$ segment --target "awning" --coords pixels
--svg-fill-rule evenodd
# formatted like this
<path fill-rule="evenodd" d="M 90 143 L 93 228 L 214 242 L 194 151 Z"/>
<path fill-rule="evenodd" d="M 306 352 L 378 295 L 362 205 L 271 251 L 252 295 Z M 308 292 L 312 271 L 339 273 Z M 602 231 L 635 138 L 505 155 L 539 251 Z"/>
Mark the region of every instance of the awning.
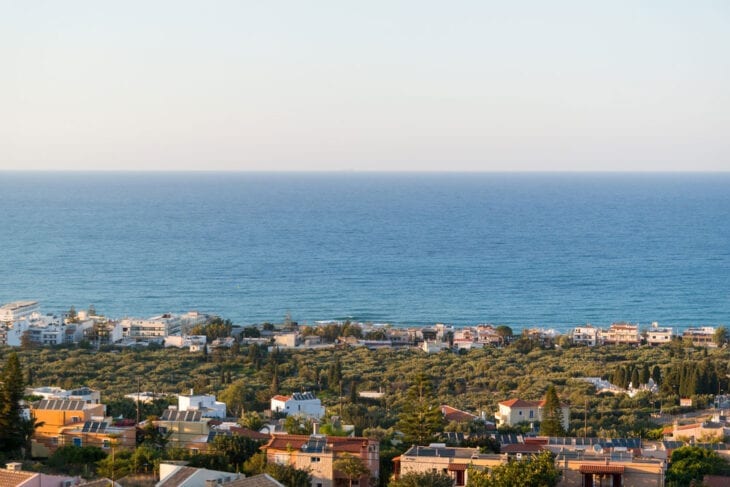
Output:
<path fill-rule="evenodd" d="M 467 464 L 455 463 L 450 463 L 448 466 L 448 470 L 451 471 L 464 471 L 466 470 L 468 466 Z"/>
<path fill-rule="evenodd" d="M 584 464 L 579 467 L 580 474 L 623 474 L 625 467 L 618 465 L 592 464 Z"/>

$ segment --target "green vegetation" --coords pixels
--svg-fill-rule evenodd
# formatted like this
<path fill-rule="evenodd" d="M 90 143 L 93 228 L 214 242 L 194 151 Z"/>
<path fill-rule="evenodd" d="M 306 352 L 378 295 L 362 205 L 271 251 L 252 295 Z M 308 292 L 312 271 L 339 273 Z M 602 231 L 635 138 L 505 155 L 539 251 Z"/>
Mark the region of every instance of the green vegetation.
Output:
<path fill-rule="evenodd" d="M 554 386 L 550 385 L 547 390 L 545 397 L 545 403 L 543 407 L 542 418 L 540 429 L 540 434 L 544 436 L 565 436 L 566 433 L 562 424 L 563 416 L 560 401 Z"/>
<path fill-rule="evenodd" d="M 390 482 L 389 487 L 452 487 L 454 483 L 453 479 L 449 475 L 434 471 L 420 473 L 412 472 L 401 475 L 399 479 Z"/>
<path fill-rule="evenodd" d="M 673 451 L 671 457 L 667 475 L 667 487 L 683 487 L 693 485 L 700 485 L 705 474 L 723 474 L 727 475 L 730 471 L 730 466 L 726 460 L 721 457 L 714 451 L 694 446 L 684 446 Z"/>
<path fill-rule="evenodd" d="M 386 486 L 393 459 L 413 442 L 425 444 L 436 439 L 442 430 L 483 433 L 479 422 L 444 424 L 439 413 L 442 404 L 491 416 L 500 401 L 517 397 L 529 400 L 544 398 L 571 405 L 571 417 L 567 435 L 658 438 L 662 430 L 655 417 L 658 412 L 680 413 L 679 398 L 689 396 L 699 408 L 709 403 L 710 393 L 730 391 L 728 381 L 730 348 L 695 349 L 678 340 L 664 347 L 572 347 L 549 348 L 527 335 L 511 341 L 511 330 L 504 330 L 505 346 L 453 353 L 449 351 L 428 355 L 419 350 L 390 348 L 373 350 L 340 346 L 332 349 L 272 350 L 254 344 L 212 350 L 209 354 L 156 347 L 118 349 L 101 345 L 101 349 L 61 347 L 12 350 L 0 347 L 0 363 L 4 363 L 1 392 L 4 398 L 21 393 L 24 373 L 36 386 L 53 385 L 69 388 L 85 385 L 102 391 L 102 399 L 113 417 L 137 418 L 136 404 L 123 396 L 139 389 L 161 393 L 211 393 L 227 403 L 230 416 L 240 418 L 240 424 L 257 430 L 274 391 L 283 394 L 305 390 L 313 391 L 323 402 L 330 417 L 321 426 L 331 434 L 339 434 L 342 424 L 354 424 L 356 435 L 368 435 L 381 439 L 381 483 Z M 296 484 L 304 474 L 267 464 L 261 455 L 251 455 L 250 445 L 223 445 L 193 459 L 187 454 L 170 450 L 164 438 L 154 431 L 143 431 L 139 442 L 146 448 L 129 455 L 117 450 L 115 457 L 96 460 L 102 472 L 148 472 L 162 459 L 178 458 L 223 469 L 282 475 Z M 622 378 L 627 382 L 636 378 L 640 384 L 650 376 L 661 387 L 658 395 L 643 391 L 632 398 L 626 395 L 597 394 L 595 388 L 578 377 Z M 7 406 L 17 402 L 3 398 L 0 410 L 1 433 L 0 457 L 21 458 L 24 435 L 9 418 L 17 413 Z M 160 415 L 172 399 L 162 399 L 140 407 L 139 416 Z M 203 331 L 214 336 L 225 331 L 228 324 L 224 319 Z M 309 432 L 312 425 L 292 419 L 288 427 L 293 431 Z M 500 449 L 484 438 L 471 445 L 491 452 Z M 384 391 L 383 399 L 362 399 L 358 391 Z M 541 428 L 547 435 L 551 420 L 549 413 Z"/>
<path fill-rule="evenodd" d="M 23 374 L 17 354 L 10 353 L 0 375 L 0 454 L 4 454 L 17 457 L 26 447 L 29 436 L 27 430 L 30 426 L 30 434 L 32 434 L 33 419 L 29 422 L 23 419 L 19 402 L 24 397 L 24 387 Z"/>
<path fill-rule="evenodd" d="M 539 454 L 534 455 L 522 460 L 514 460 L 502 465 L 496 466 L 489 471 L 481 471 L 473 468 L 469 470 L 467 487 L 508 487 L 521 486 L 554 487 L 560 479 L 560 472 L 554 462 L 554 455 L 548 451 L 543 451 Z"/>

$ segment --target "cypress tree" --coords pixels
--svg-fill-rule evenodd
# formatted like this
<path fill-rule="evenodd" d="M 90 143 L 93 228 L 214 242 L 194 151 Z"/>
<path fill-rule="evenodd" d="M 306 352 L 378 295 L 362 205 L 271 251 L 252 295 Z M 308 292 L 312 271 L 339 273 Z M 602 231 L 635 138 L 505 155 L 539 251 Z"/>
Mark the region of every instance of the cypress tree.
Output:
<path fill-rule="evenodd" d="M 640 383 L 643 384 L 647 384 L 651 376 L 651 375 L 648 364 L 644 364 L 642 368 L 641 367 L 640 378 Z"/>
<path fill-rule="evenodd" d="M 8 453 L 17 453 L 24 445 L 24 439 L 22 427 L 23 421 L 20 404 L 24 393 L 24 387 L 23 374 L 17 354 L 11 353 L 7 359 L 0 378 L 0 421 L 0 451 Z"/>
<path fill-rule="evenodd" d="M 655 384 L 659 385 L 661 381 L 661 370 L 659 366 L 655 365 L 652 370 L 652 372 L 651 376 Z"/>
<path fill-rule="evenodd" d="M 639 387 L 639 369 L 634 369 L 631 373 L 631 385 L 634 387 Z"/>
<path fill-rule="evenodd" d="M 545 397 L 540 428 L 540 434 L 544 436 L 554 436 L 556 437 L 565 436 L 566 433 L 562 423 L 563 415 L 561 405 L 554 386 L 550 385 L 547 390 Z"/>

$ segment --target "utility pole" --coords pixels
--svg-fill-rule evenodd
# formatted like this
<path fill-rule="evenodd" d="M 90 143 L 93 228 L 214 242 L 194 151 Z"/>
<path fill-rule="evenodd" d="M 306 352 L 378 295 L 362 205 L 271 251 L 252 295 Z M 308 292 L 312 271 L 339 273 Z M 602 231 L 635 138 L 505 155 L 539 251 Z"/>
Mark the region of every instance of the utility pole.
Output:
<path fill-rule="evenodd" d="M 141 380 L 138 376 L 138 388 L 137 392 L 136 411 L 136 424 L 139 425 L 140 421 L 140 406 L 141 384 Z"/>
<path fill-rule="evenodd" d="M 584 416 L 584 438 L 588 437 L 587 436 L 587 418 L 588 404 L 588 400 L 586 397 L 585 401 Z"/>

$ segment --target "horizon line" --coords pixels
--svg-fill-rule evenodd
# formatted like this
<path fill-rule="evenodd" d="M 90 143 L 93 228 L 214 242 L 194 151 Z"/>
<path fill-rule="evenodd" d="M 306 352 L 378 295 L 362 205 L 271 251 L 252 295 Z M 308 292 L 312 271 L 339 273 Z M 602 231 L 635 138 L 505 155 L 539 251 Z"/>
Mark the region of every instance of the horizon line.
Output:
<path fill-rule="evenodd" d="M 527 174 L 624 174 L 649 175 L 653 174 L 662 175 L 699 174 L 730 174 L 730 169 L 691 170 L 687 169 L 667 170 L 611 170 L 607 169 L 595 170 L 490 170 L 385 170 L 351 169 L 183 169 L 63 169 L 10 169 L 0 168 L 0 173 L 183 173 L 230 174 L 234 173 L 243 174 Z"/>

